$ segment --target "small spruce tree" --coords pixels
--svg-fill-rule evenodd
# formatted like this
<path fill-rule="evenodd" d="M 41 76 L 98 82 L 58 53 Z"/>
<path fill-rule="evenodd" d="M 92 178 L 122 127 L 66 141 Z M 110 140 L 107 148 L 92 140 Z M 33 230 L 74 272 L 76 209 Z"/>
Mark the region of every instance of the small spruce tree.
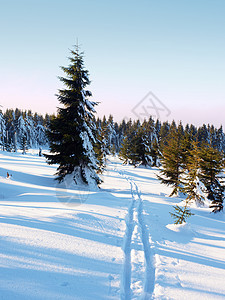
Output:
<path fill-rule="evenodd" d="M 174 224 L 181 224 L 186 223 L 186 219 L 192 215 L 194 215 L 190 210 L 188 207 L 188 201 L 186 201 L 184 207 L 181 207 L 177 205 L 172 207 L 174 208 L 174 212 L 170 213 L 170 214 L 174 219 Z"/>

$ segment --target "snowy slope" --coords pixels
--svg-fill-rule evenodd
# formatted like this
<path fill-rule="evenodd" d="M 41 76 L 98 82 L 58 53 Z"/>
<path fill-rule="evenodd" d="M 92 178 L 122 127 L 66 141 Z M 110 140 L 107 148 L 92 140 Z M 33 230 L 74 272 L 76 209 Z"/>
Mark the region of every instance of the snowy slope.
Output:
<path fill-rule="evenodd" d="M 157 169 L 134 168 L 130 166 L 123 166 L 117 158 L 110 157 L 107 170 L 103 176 L 104 182 L 99 190 L 92 190 L 82 187 L 77 188 L 69 180 L 63 185 L 57 184 L 54 180 L 55 167 L 46 165 L 45 160 L 34 152 L 26 155 L 15 153 L 0 152 L 0 236 L 1 240 L 0 257 L 0 299 L 14 300 L 39 299 L 181 299 L 225 299 L 225 221 L 224 214 L 216 215 L 210 214 L 208 208 L 196 208 L 191 211 L 196 214 L 189 219 L 189 224 L 179 227 L 171 225 L 172 221 L 169 212 L 174 204 L 181 199 L 167 197 L 171 189 L 161 185 L 156 178 Z M 5 178 L 7 171 L 13 176 L 9 179 Z"/>

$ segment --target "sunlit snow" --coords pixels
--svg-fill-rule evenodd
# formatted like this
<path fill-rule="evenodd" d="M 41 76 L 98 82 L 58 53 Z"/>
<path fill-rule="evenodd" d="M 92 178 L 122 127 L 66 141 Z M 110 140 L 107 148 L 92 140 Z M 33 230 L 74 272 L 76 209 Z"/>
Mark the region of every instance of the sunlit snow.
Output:
<path fill-rule="evenodd" d="M 180 198 L 169 198 L 170 188 L 160 184 L 156 177 L 157 169 L 136 168 L 122 165 L 117 157 L 109 157 L 106 172 L 101 176 L 104 181 L 99 190 L 71 184 L 59 184 L 53 179 L 57 167 L 47 165 L 44 158 L 38 156 L 38 150 L 30 150 L 28 154 L 0 152 L 0 237 L 1 241 L 0 254 L 0 299 L 8 300 L 53 299 L 71 300 L 78 299 L 177 299 L 225 299 L 225 222 L 224 213 L 210 214 L 210 208 L 192 207 L 193 215 L 185 225 L 174 225 L 169 213 L 174 205 L 180 202 Z M 8 171 L 12 178 L 5 178 Z"/>

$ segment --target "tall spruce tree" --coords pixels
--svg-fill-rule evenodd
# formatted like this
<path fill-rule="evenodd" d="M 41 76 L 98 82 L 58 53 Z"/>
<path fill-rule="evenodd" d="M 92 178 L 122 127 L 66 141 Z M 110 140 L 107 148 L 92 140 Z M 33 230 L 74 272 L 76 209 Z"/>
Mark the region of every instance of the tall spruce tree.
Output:
<path fill-rule="evenodd" d="M 79 47 L 75 45 L 75 50 L 70 50 L 71 54 L 69 58 L 70 63 L 68 67 L 61 67 L 67 77 L 59 77 L 60 81 L 64 84 L 65 89 L 60 89 L 57 96 L 60 103 L 63 104 L 63 108 L 59 108 L 57 116 L 50 121 L 49 130 L 47 134 L 49 139 L 51 154 L 46 155 L 47 161 L 50 164 L 59 164 L 57 169 L 58 181 L 64 180 L 66 175 L 71 174 L 75 183 L 96 184 L 100 183 L 100 179 L 96 173 L 97 167 L 96 156 L 93 149 L 95 138 L 93 134 L 94 127 L 93 118 L 95 111 L 94 107 L 97 103 L 87 99 L 92 96 L 91 92 L 85 89 L 90 83 L 88 75 L 88 71 L 84 69 L 83 54 L 79 52 Z"/>

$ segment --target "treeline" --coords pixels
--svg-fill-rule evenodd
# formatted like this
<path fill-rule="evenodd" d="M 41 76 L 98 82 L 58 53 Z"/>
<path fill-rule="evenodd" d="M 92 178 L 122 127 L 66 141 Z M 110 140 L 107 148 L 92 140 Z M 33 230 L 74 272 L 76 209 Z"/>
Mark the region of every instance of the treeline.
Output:
<path fill-rule="evenodd" d="M 194 201 L 197 205 L 202 204 L 207 200 L 210 201 L 210 206 L 215 213 L 223 209 L 224 187 L 223 178 L 225 143 L 225 136 L 222 127 L 216 128 L 212 125 L 204 125 L 197 127 L 192 124 L 182 125 L 182 123 L 177 124 L 173 121 L 172 123 L 155 120 L 151 117 L 143 122 L 131 120 L 125 121 L 124 119 L 121 123 L 114 122 L 112 114 L 106 120 L 106 117 L 94 119 L 92 130 L 94 140 L 93 147 L 98 165 L 98 172 L 102 174 L 106 165 L 106 156 L 109 154 L 117 155 L 123 160 L 124 164 L 130 164 L 134 166 L 159 167 L 160 171 L 159 179 L 163 183 L 173 187 L 171 195 L 185 194 L 188 201 Z M 16 151 L 20 148 L 24 153 L 28 148 L 44 146 L 48 146 L 49 142 L 46 133 L 53 116 L 47 114 L 43 117 L 42 115 L 29 111 L 7 109 L 3 114 L 0 110 L 0 145 L 2 150 L 11 151 Z"/>
<path fill-rule="evenodd" d="M 170 196 L 182 193 L 186 196 L 186 209 L 189 203 L 194 202 L 198 206 L 204 205 L 206 201 L 209 202 L 209 206 L 214 213 L 223 210 L 224 188 L 224 178 L 223 174 L 224 166 L 224 153 L 222 145 L 223 135 L 221 131 L 216 131 L 214 144 L 212 139 L 198 139 L 198 136 L 183 131 L 181 123 L 177 128 L 175 127 L 171 128 L 169 133 L 167 142 L 163 147 L 160 161 L 161 165 L 160 170 L 160 176 L 158 176 L 162 183 L 170 186 L 173 188 Z"/>
<path fill-rule="evenodd" d="M 130 120 L 126 122 L 124 119 L 121 123 L 112 122 L 114 117 L 110 116 L 107 121 L 104 116 L 103 120 L 96 119 L 97 144 L 95 151 L 99 162 L 100 171 L 104 170 L 106 154 L 118 154 L 125 164 L 130 164 L 136 167 L 141 165 L 160 168 L 160 174 L 159 178 L 163 184 L 173 187 L 171 195 L 185 194 L 187 203 L 194 202 L 198 205 L 204 204 L 208 200 L 213 212 L 217 212 L 223 210 L 224 188 L 223 174 L 224 164 L 225 138 L 222 127 L 217 129 L 212 125 L 204 125 L 197 127 L 189 123 L 184 127 L 181 123 L 177 124 L 173 121 L 172 123 L 156 121 L 151 117 L 143 122 Z"/>
<path fill-rule="evenodd" d="M 6 151 L 11 151 L 16 152 L 19 148 L 25 152 L 29 148 L 34 148 L 42 146 L 48 145 L 48 141 L 46 135 L 46 129 L 49 123 L 52 116 L 47 114 L 43 118 L 43 116 L 37 113 L 32 114 L 31 110 L 25 111 L 16 108 L 15 110 L 11 109 L 7 109 L 4 113 L 0 110 L 0 142 L 1 150 Z"/>
<path fill-rule="evenodd" d="M 177 131 L 182 140 L 188 145 L 193 141 L 197 142 L 199 147 L 206 144 L 211 146 L 221 152 L 225 152 L 225 137 L 222 126 L 218 129 L 213 126 L 203 124 L 202 126 L 198 127 L 188 123 L 185 127 L 181 124 L 176 124 L 174 120 L 172 123 L 155 120 L 151 117 L 143 122 L 130 120 L 126 121 L 124 119 L 121 123 L 114 122 L 112 114 L 107 120 L 104 115 L 103 119 L 99 119 L 95 120 L 97 141 L 101 147 L 103 155 L 117 153 L 124 162 L 137 166 L 141 165 L 148 166 L 159 166 L 163 151 L 168 144 L 174 131 Z"/>

